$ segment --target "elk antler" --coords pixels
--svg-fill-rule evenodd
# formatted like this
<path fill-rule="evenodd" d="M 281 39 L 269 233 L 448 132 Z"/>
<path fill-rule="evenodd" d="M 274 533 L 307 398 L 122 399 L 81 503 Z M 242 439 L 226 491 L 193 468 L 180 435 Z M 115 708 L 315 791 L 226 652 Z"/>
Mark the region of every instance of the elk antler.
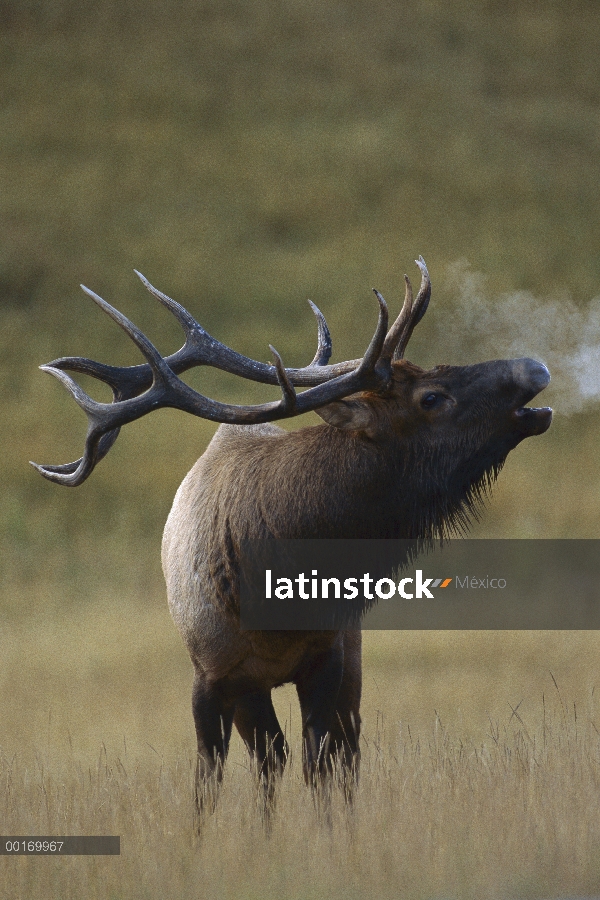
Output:
<path fill-rule="evenodd" d="M 417 297 L 413 303 L 413 294 L 411 282 L 406 274 L 404 277 L 406 286 L 405 299 L 401 312 L 386 336 L 380 360 L 398 360 L 403 358 L 408 343 L 415 327 L 425 314 L 431 295 L 431 283 L 424 259 L 421 255 L 415 262 L 420 269 L 422 274 L 421 284 Z"/>
<path fill-rule="evenodd" d="M 375 290 L 379 305 L 377 329 L 363 358 L 327 366 L 331 353 L 331 338 L 323 314 L 309 301 L 318 322 L 318 344 L 315 356 L 310 365 L 300 369 L 286 369 L 277 351 L 270 346 L 275 362 L 273 366 L 261 363 L 237 353 L 210 336 L 185 308 L 152 286 L 140 273 L 136 273 L 150 292 L 174 314 L 185 332 L 186 342 L 177 353 L 164 358 L 142 332 L 126 317 L 96 294 L 82 285 L 83 290 L 115 321 L 123 328 L 145 357 L 148 364 L 130 367 L 116 367 L 79 357 L 62 358 L 40 367 L 61 381 L 87 415 L 88 423 L 84 455 L 78 461 L 58 466 L 32 464 L 45 478 L 70 487 L 81 484 L 110 449 L 117 437 L 121 426 L 161 407 L 173 407 L 213 421 L 242 424 L 272 421 L 308 412 L 362 390 L 385 390 L 390 384 L 392 357 L 400 358 L 415 326 L 424 313 L 430 294 L 430 280 L 421 256 L 418 263 L 422 272 L 421 289 L 413 305 L 410 281 L 406 278 L 406 297 L 401 313 L 387 335 L 388 315 L 385 299 Z M 198 365 L 209 365 L 254 381 L 281 385 L 282 400 L 255 406 L 235 406 L 214 401 L 196 392 L 178 378 L 178 374 Z M 94 402 L 64 370 L 87 374 L 108 384 L 113 390 L 113 403 Z M 298 396 L 293 386 L 310 386 Z"/>

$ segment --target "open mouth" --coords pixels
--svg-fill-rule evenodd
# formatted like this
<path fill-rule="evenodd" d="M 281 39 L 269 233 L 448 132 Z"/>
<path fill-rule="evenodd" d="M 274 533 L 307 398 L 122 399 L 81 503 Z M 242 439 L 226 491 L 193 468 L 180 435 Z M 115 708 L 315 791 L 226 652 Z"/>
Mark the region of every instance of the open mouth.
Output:
<path fill-rule="evenodd" d="M 535 408 L 533 407 L 521 407 L 514 411 L 513 416 L 519 429 L 525 436 L 530 436 L 544 433 L 549 427 L 551 423 L 553 412 L 550 407 Z"/>
<path fill-rule="evenodd" d="M 526 404 L 543 391 L 550 381 L 550 373 L 544 364 L 532 359 L 520 359 L 514 361 L 515 374 L 522 391 L 520 399 Z M 544 433 L 550 426 L 552 419 L 552 409 L 548 407 L 536 408 L 523 405 L 513 411 L 512 416 L 519 432 L 525 437 Z"/>

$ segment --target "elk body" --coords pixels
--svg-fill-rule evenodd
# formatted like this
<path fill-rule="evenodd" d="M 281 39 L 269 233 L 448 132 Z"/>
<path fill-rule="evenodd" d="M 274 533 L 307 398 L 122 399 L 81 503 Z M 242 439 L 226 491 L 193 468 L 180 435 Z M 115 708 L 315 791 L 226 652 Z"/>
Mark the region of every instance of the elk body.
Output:
<path fill-rule="evenodd" d="M 467 366 L 438 366 L 428 372 L 403 359 L 410 334 L 427 309 L 431 287 L 425 263 L 420 258 L 421 288 L 415 299 L 408 278 L 402 312 L 388 331 L 386 301 L 376 292 L 380 309 L 377 329 L 364 358 L 328 366 L 332 343 L 323 317 L 315 307 L 319 330 L 317 355 L 305 369 L 285 369 L 274 348 L 274 367 L 241 357 L 206 334 L 187 311 L 143 280 L 151 292 L 176 315 L 186 333 L 185 347 L 165 360 L 131 322 L 90 291 L 92 298 L 126 330 L 148 360 L 148 365 L 120 369 L 77 357 L 57 360 L 43 368 L 62 380 L 89 417 L 88 435 L 83 459 L 64 466 L 36 466 L 45 477 L 69 486 L 81 483 L 114 442 L 120 426 L 160 406 L 172 406 L 222 423 L 206 451 L 179 487 L 164 533 L 162 556 L 171 613 L 189 651 L 194 668 L 193 712 L 198 744 L 198 788 L 220 779 L 234 723 L 266 781 L 286 763 L 286 744 L 271 701 L 272 689 L 286 682 L 295 683 L 301 707 L 306 780 L 329 770 L 334 754 L 347 772 L 356 772 L 359 754 L 361 679 L 361 631 L 251 632 L 240 629 L 239 586 L 239 551 L 244 540 L 283 538 L 436 538 L 463 529 L 511 451 L 526 437 L 545 432 L 550 424 L 553 411 L 525 406 L 549 383 L 547 367 L 531 359 L 498 360 Z M 200 396 L 176 377 L 190 366 L 208 364 L 261 382 L 281 384 L 282 400 L 254 407 L 234 407 Z M 96 403 L 65 373 L 65 369 L 87 373 L 112 385 L 113 403 Z M 269 422 L 314 409 L 325 423 L 288 434 Z M 298 395 L 293 385 L 308 387 Z"/>

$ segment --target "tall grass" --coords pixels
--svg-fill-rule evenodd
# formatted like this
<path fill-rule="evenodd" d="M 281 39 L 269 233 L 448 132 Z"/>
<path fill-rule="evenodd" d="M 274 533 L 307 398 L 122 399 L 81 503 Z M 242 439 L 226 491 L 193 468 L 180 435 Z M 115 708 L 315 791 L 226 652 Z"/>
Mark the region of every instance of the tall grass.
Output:
<path fill-rule="evenodd" d="M 229 759 L 217 812 L 194 822 L 191 803 L 194 762 L 190 751 L 164 757 L 152 747 L 108 751 L 104 745 L 82 759 L 63 739 L 64 756 L 50 765 L 41 747 L 33 763 L 24 762 L 20 754 L 0 757 L 0 813 L 6 834 L 121 834 L 121 857 L 42 859 L 0 857 L 4 897 L 183 898 L 278 897 L 293 900 L 304 898 L 380 897 L 384 898 L 589 896 L 600 888 L 600 827 L 597 810 L 600 781 L 600 736 L 589 708 L 569 707 L 551 686 L 551 693 L 525 711 L 518 703 L 470 739 L 432 715 L 429 727 L 422 731 L 378 717 L 364 737 L 361 780 L 351 808 L 345 804 L 342 793 L 335 790 L 329 804 L 312 796 L 302 781 L 298 736 L 293 732 L 291 758 L 279 785 L 276 807 L 267 831 L 262 820 L 257 789 L 245 758 L 236 747 Z"/>
<path fill-rule="evenodd" d="M 300 763 L 300 716 L 293 690 L 286 687 L 274 692 L 277 714 L 292 749 L 269 832 L 264 830 L 254 781 L 242 743 L 234 737 L 217 812 L 203 819 L 198 837 L 193 818 L 194 737 L 190 706 L 191 668 L 159 597 L 137 607 L 108 598 L 93 610 L 40 627 L 22 622 L 6 625 L 1 634 L 3 723 L 0 739 L 0 816 L 5 834 L 121 834 L 121 857 L 49 860 L 0 857 L 2 897 L 218 898 L 243 897 L 530 897 L 589 896 L 600 891 L 598 806 L 600 751 L 595 693 L 599 637 L 589 633 L 366 633 L 363 762 L 359 788 L 352 809 L 334 792 L 330 816 L 319 810 L 303 782 Z"/>

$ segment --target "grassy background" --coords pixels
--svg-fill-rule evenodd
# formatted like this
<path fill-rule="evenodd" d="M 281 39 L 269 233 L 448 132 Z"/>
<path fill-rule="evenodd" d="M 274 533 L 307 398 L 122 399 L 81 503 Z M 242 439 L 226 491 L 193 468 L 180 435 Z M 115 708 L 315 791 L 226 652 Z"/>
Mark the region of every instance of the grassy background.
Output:
<path fill-rule="evenodd" d="M 314 351 L 314 326 L 305 302 L 308 295 L 327 313 L 337 360 L 362 354 L 374 325 L 373 284 L 398 308 L 402 274 L 422 252 L 435 284 L 433 306 L 411 342 L 410 359 L 425 364 L 479 360 L 482 346 L 464 329 L 464 340 L 445 340 L 450 323 L 460 330 L 465 261 L 486 279 L 470 279 L 483 309 L 519 296 L 513 323 L 527 353 L 539 325 L 528 312 L 538 303 L 542 327 L 548 303 L 584 313 L 600 290 L 599 21 L 595 2 L 316 2 L 289 0 L 141 2 L 1 0 L 0 5 L 0 334 L 3 414 L 2 442 L 1 700 L 4 820 L 31 832 L 44 826 L 86 831 L 104 800 L 81 786 L 75 774 L 95 767 L 103 744 L 116 774 L 127 745 L 129 782 L 117 782 L 147 809 L 156 788 L 151 760 L 163 760 L 172 775 L 181 835 L 187 833 L 188 763 L 193 751 L 189 663 L 166 613 L 159 561 L 160 535 L 176 486 L 210 439 L 215 427 L 165 410 L 129 427 L 89 481 L 75 492 L 44 482 L 26 461 L 61 462 L 80 456 L 84 432 L 81 415 L 67 395 L 35 366 L 58 356 L 80 354 L 121 364 L 138 362 L 137 351 L 76 287 L 82 281 L 131 316 L 166 354 L 178 347 L 178 328 L 135 280 L 134 267 L 189 308 L 209 331 L 242 352 L 266 360 L 271 341 L 291 366 L 308 362 Z M 515 727 L 510 707 L 524 699 L 536 723 L 555 676 L 570 718 L 558 704 L 555 734 L 572 735 L 574 702 L 593 736 L 593 691 L 597 675 L 596 635 L 429 635 L 368 635 L 366 657 L 366 740 L 373 742 L 382 713 L 393 736 L 401 722 L 429 735 L 437 711 L 457 741 L 493 744 L 488 718 Z M 600 537 L 599 413 L 592 403 L 572 415 L 560 402 L 549 434 L 523 444 L 509 459 L 485 519 L 473 534 L 506 537 Z M 443 828 L 420 853 L 436 852 L 433 881 L 408 854 L 395 856 L 408 831 L 392 817 L 384 828 L 375 815 L 362 821 L 366 833 L 383 829 L 378 882 L 382 896 L 410 880 L 415 893 L 481 895 L 481 872 L 488 872 L 490 897 L 516 883 L 491 861 L 492 846 L 466 851 L 457 876 L 452 833 Z M 579 798 L 551 841 L 544 829 L 533 858 L 517 859 L 517 875 L 532 896 L 550 889 L 553 860 L 564 860 L 557 886 L 570 892 L 600 890 L 596 872 L 576 861 L 574 821 L 591 822 L 597 791 L 574 764 Z M 45 885 L 29 860 L 1 860 L 0 874 L 19 896 L 67 896 L 74 873 L 85 873 L 89 895 L 102 894 L 104 864 L 60 870 Z M 128 831 L 140 861 L 150 848 L 167 873 L 177 868 L 180 896 L 195 896 L 198 874 L 189 844 L 176 864 L 136 828 L 133 800 L 128 819 L 102 821 Z M 189 378 L 204 393 L 234 402 L 262 401 L 270 391 L 207 371 Z M 358 897 L 372 893 L 364 854 L 349 858 L 337 843 L 329 857 L 341 885 L 347 877 Z M 257 895 L 321 896 L 296 873 L 294 883 L 256 871 Z M 72 797 L 55 819 L 43 819 L 44 771 Z M 165 896 L 142 878 L 130 855 L 123 896 Z M 509 789 L 499 802 L 499 820 L 520 821 Z M 485 343 L 486 355 L 503 355 L 508 342 L 500 331 Z M 298 719 L 289 693 L 280 691 L 281 720 Z M 221 829 L 206 852 L 222 869 Z M 290 786 L 309 837 L 314 822 Z M 435 800 L 413 813 L 430 822 Z M 565 345 L 563 320 L 555 332 L 556 349 Z M 591 825 L 582 847 L 598 850 Z M 480 806 L 485 807 L 485 783 L 476 780 Z M 470 815 L 465 793 L 455 815 Z M 524 841 L 540 812 L 519 833 Z M 563 399 L 559 383 L 547 397 Z M 218 878 L 207 893 L 218 897 Z M 425 782 L 436 773 L 418 769 Z"/>

